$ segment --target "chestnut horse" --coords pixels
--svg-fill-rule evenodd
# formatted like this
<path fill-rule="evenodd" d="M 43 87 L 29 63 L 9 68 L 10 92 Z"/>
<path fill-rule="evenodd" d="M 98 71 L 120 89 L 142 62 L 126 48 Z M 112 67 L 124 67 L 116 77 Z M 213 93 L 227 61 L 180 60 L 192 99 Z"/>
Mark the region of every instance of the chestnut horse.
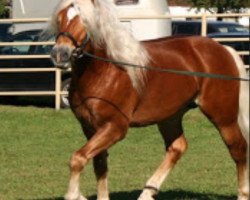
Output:
<path fill-rule="evenodd" d="M 219 131 L 237 167 L 239 189 L 238 200 L 248 200 L 249 196 L 248 154 L 249 116 L 249 89 L 248 82 L 244 81 L 215 79 L 196 76 L 187 76 L 150 70 L 128 67 L 122 64 L 107 62 L 99 59 L 102 58 L 144 66 L 153 66 L 157 69 L 173 69 L 182 71 L 199 72 L 224 75 L 234 77 L 247 77 L 242 61 L 233 49 L 222 46 L 213 40 L 203 37 L 191 37 L 165 38 L 139 43 L 119 21 L 113 5 L 110 0 L 63 0 L 58 6 L 51 21 L 49 29 L 52 33 L 57 35 L 56 43 L 52 51 L 51 56 L 55 64 L 64 68 L 72 67 L 72 80 L 69 92 L 69 99 L 72 111 L 81 124 L 84 132 L 88 140 L 86 144 L 72 155 L 70 166 L 71 175 L 68 190 L 65 199 L 70 200 L 83 200 L 87 199 L 80 193 L 79 184 L 80 174 L 86 164 L 93 158 L 94 169 L 97 179 L 97 200 L 109 200 L 107 176 L 107 149 L 124 138 L 130 126 L 144 126 L 152 124 L 157 124 L 166 146 L 166 155 L 159 167 L 147 182 L 138 200 L 152 200 L 163 182 L 187 148 L 187 144 L 182 127 L 182 119 L 184 114 L 195 105 L 203 112 Z M 87 52 L 98 57 L 98 59 L 91 57 L 83 52 Z"/>

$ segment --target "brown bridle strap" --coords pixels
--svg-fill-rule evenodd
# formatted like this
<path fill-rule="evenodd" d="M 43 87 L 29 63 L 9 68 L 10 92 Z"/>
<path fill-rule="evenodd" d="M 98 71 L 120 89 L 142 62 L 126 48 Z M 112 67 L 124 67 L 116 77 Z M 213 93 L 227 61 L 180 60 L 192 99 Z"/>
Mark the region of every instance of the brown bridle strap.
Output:
<path fill-rule="evenodd" d="M 56 37 L 56 42 L 60 36 L 62 36 L 66 37 L 71 40 L 71 41 L 75 47 L 75 48 L 72 53 L 72 56 L 79 59 L 83 57 L 84 56 L 83 51 L 90 40 L 91 36 L 89 32 L 86 32 L 86 34 L 83 40 L 79 46 L 78 43 L 74 37 L 68 32 L 60 32 Z"/>
<path fill-rule="evenodd" d="M 72 35 L 68 32 L 60 32 L 56 37 L 56 42 L 59 38 L 59 37 L 63 36 L 66 37 L 71 40 L 71 41 L 75 47 L 79 47 L 78 43 L 77 42 Z"/>
<path fill-rule="evenodd" d="M 89 41 L 90 39 L 90 33 L 88 32 L 86 32 L 86 35 L 80 45 L 78 45 L 78 43 L 74 37 L 68 32 L 60 32 L 56 37 L 56 41 L 57 41 L 59 37 L 63 36 L 69 38 L 67 39 L 71 39 L 70 40 L 76 48 L 80 48 L 84 49 Z"/>

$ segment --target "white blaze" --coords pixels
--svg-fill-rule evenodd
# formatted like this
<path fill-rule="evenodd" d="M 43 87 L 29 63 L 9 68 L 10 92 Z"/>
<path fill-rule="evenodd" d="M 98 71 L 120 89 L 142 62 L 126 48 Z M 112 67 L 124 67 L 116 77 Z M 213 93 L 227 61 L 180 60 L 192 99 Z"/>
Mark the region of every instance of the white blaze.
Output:
<path fill-rule="evenodd" d="M 74 7 L 70 7 L 68 10 L 67 14 L 68 22 L 68 23 L 78 15 L 78 14 Z"/>

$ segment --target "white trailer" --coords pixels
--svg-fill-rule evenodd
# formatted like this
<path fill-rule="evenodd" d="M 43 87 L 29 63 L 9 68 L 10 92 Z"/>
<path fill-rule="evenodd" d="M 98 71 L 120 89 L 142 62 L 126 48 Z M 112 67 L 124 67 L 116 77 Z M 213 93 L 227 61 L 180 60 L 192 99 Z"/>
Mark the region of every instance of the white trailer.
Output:
<path fill-rule="evenodd" d="M 169 14 L 169 8 L 167 4 L 166 0 L 109 0 L 114 2 L 119 13 L 120 17 L 134 16 L 157 15 L 162 15 Z M 131 19 L 123 22 L 132 32 L 135 37 L 139 40 L 146 40 L 159 38 L 171 35 L 171 21 L 168 19 Z M 45 18 L 50 17 L 56 6 L 61 0 L 13 0 L 13 12 L 12 14 L 13 18 Z M 19 32 L 25 30 L 36 29 L 43 28 L 45 25 L 41 23 L 37 24 L 29 24 L 19 24 L 15 25 L 14 32 Z"/>
<path fill-rule="evenodd" d="M 123 0 L 125 1 L 120 0 L 116 0 L 115 3 L 120 17 L 135 16 L 143 17 L 144 16 L 165 15 L 169 15 L 170 11 L 166 0 Z M 135 37 L 139 40 L 147 40 L 165 37 L 171 35 L 171 19 L 131 19 L 123 22 L 132 32 Z"/>

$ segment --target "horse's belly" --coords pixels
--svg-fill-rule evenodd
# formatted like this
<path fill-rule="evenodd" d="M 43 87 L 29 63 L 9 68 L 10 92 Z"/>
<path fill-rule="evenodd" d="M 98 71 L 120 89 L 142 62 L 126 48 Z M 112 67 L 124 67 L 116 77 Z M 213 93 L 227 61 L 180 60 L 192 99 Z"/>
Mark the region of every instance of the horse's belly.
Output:
<path fill-rule="evenodd" d="M 189 107 L 191 102 L 193 102 L 197 94 L 197 85 L 193 77 L 187 77 L 178 75 L 168 74 L 163 74 L 155 73 L 151 75 L 153 78 L 149 81 L 144 95 L 133 115 L 131 122 L 131 126 L 139 126 L 157 123 L 173 115 L 185 107 Z"/>

